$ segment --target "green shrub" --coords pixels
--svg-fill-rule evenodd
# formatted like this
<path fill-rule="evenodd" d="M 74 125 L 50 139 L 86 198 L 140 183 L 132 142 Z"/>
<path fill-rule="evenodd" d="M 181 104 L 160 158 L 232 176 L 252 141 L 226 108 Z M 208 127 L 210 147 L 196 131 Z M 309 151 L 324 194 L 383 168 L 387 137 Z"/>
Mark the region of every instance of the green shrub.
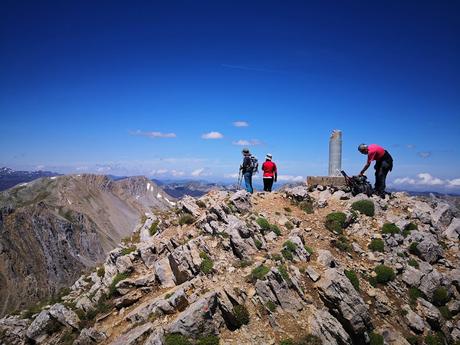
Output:
<path fill-rule="evenodd" d="M 172 333 L 174 334 L 169 334 L 165 335 L 165 345 L 192 345 L 192 344 L 186 337 L 179 333 Z"/>
<path fill-rule="evenodd" d="M 197 206 L 198 206 L 203 209 L 204 208 L 206 208 L 206 206 L 205 202 L 204 202 L 201 200 L 196 200 L 196 202 Z"/>
<path fill-rule="evenodd" d="M 291 211 L 293 210 L 289 207 L 284 207 L 284 210 L 289 213 L 293 212 Z"/>
<path fill-rule="evenodd" d="M 360 200 L 355 202 L 351 205 L 352 209 L 358 211 L 363 214 L 370 217 L 373 217 L 375 213 L 375 210 L 373 201 L 369 200 Z"/>
<path fill-rule="evenodd" d="M 413 267 L 415 268 L 419 268 L 419 265 L 418 261 L 412 258 L 411 257 L 408 261 L 408 265 Z"/>
<path fill-rule="evenodd" d="M 103 276 L 104 278 L 105 272 L 105 268 L 106 267 L 102 266 L 98 268 L 97 271 L 97 276 L 102 278 Z"/>
<path fill-rule="evenodd" d="M 254 243 L 257 249 L 260 250 L 262 247 L 262 242 L 260 240 L 256 239 L 254 239 Z"/>
<path fill-rule="evenodd" d="M 419 256 L 420 254 L 420 250 L 419 252 L 418 245 L 420 243 L 416 242 L 412 242 L 409 247 L 409 252 L 414 255 Z"/>
<path fill-rule="evenodd" d="M 282 256 L 279 254 L 273 254 L 271 257 L 272 260 L 276 261 L 280 261 L 282 260 Z"/>
<path fill-rule="evenodd" d="M 196 343 L 196 345 L 219 345 L 219 343 L 220 341 L 218 336 L 214 335 L 207 335 L 209 336 L 204 336 L 199 338 Z"/>
<path fill-rule="evenodd" d="M 370 345 L 384 345 L 384 337 L 382 335 L 372 332 L 370 335 Z"/>
<path fill-rule="evenodd" d="M 282 251 L 281 252 L 284 258 L 291 261 L 293 260 L 293 252 L 295 252 L 297 248 L 297 245 L 291 241 L 289 240 L 285 242 L 284 242 Z"/>
<path fill-rule="evenodd" d="M 276 311 L 277 306 L 274 302 L 273 303 L 270 299 L 265 305 L 269 311 L 273 313 L 274 312 Z"/>
<path fill-rule="evenodd" d="M 443 287 L 439 287 L 434 291 L 432 299 L 433 304 L 437 306 L 442 306 L 446 304 L 449 300 L 450 299 L 449 296 L 447 289 Z"/>
<path fill-rule="evenodd" d="M 314 252 L 314 250 L 310 247 L 306 245 L 305 244 L 304 248 L 311 256 Z"/>
<path fill-rule="evenodd" d="M 425 344 L 428 345 L 444 345 L 445 343 L 445 339 L 444 335 L 440 332 L 435 333 L 437 334 L 431 335 L 427 335 L 425 338 Z"/>
<path fill-rule="evenodd" d="M 334 242 L 333 243 L 334 246 L 341 251 L 348 252 L 350 252 L 352 248 L 350 243 L 347 237 L 340 235 L 336 241 Z"/>
<path fill-rule="evenodd" d="M 189 224 L 193 224 L 195 222 L 195 218 L 190 214 L 186 213 L 187 214 L 183 214 L 179 219 L 179 225 Z"/>
<path fill-rule="evenodd" d="M 156 234 L 158 230 L 159 221 L 157 220 L 155 221 L 151 224 L 151 225 L 149 229 L 149 233 L 151 237 L 152 236 Z"/>
<path fill-rule="evenodd" d="M 344 273 L 345 275 L 350 281 L 356 291 L 360 291 L 359 282 L 359 280 L 356 274 L 353 270 L 344 270 Z"/>
<path fill-rule="evenodd" d="M 327 215 L 326 218 L 325 222 L 325 226 L 329 231 L 334 232 L 340 234 L 342 233 L 342 229 L 345 227 L 346 217 L 345 213 L 341 212 L 332 212 Z"/>
<path fill-rule="evenodd" d="M 412 287 L 408 290 L 409 299 L 409 303 L 412 307 L 413 306 L 415 305 L 418 298 L 423 298 L 424 296 L 424 295 L 418 288 Z"/>
<path fill-rule="evenodd" d="M 294 225 L 289 221 L 285 223 L 285 227 L 289 230 L 292 230 L 294 227 Z"/>
<path fill-rule="evenodd" d="M 300 338 L 299 340 L 295 342 L 295 345 L 322 345 L 322 343 L 321 339 L 314 335 L 309 334 Z"/>
<path fill-rule="evenodd" d="M 238 305 L 233 308 L 233 313 L 237 322 L 238 327 L 240 327 L 249 323 L 250 316 L 248 311 L 245 305 Z"/>
<path fill-rule="evenodd" d="M 413 230 L 417 230 L 418 228 L 417 224 L 411 222 L 407 224 L 404 228 L 404 230 L 412 231 Z"/>
<path fill-rule="evenodd" d="M 401 230 L 393 223 L 385 223 L 382 227 L 381 232 L 382 230 L 382 234 L 388 234 L 392 235 L 400 233 Z"/>
<path fill-rule="evenodd" d="M 411 336 L 406 337 L 407 342 L 412 345 L 419 345 L 420 343 L 420 341 L 419 337 L 413 335 L 409 335 Z"/>
<path fill-rule="evenodd" d="M 285 248 L 284 247 L 281 251 L 282 256 L 287 260 L 292 261 L 293 259 L 293 257 L 292 252 L 291 252 Z"/>
<path fill-rule="evenodd" d="M 313 202 L 309 200 L 307 201 L 303 201 L 298 204 L 299 208 L 304 211 L 304 212 L 308 214 L 312 214 L 314 211 L 313 206 Z"/>
<path fill-rule="evenodd" d="M 271 232 L 272 230 L 277 236 L 281 236 L 281 231 L 277 225 L 272 225 L 274 224 L 270 225 Z"/>
<path fill-rule="evenodd" d="M 270 224 L 265 218 L 261 217 L 259 217 L 256 221 L 256 222 L 260 227 L 262 231 L 269 231 L 271 229 Z"/>
<path fill-rule="evenodd" d="M 213 260 L 203 251 L 201 252 L 200 253 L 200 257 L 202 260 L 201 264 L 200 265 L 200 269 L 204 274 L 208 274 L 212 272 L 214 263 L 213 264 Z"/>
<path fill-rule="evenodd" d="M 278 271 L 284 280 L 290 285 L 292 282 L 286 267 L 285 265 L 281 265 L 277 267 L 278 269 Z"/>
<path fill-rule="evenodd" d="M 294 340 L 288 339 L 284 339 L 280 341 L 280 345 L 294 345 L 296 344 L 292 341 Z"/>
<path fill-rule="evenodd" d="M 122 248 L 121 253 L 121 255 L 127 255 L 133 252 L 137 249 L 136 246 L 133 245 L 133 246 Z"/>
<path fill-rule="evenodd" d="M 393 280 L 395 280 L 394 279 L 396 275 L 393 269 L 390 267 L 383 265 L 379 265 L 374 268 L 374 272 L 377 274 L 375 278 L 377 283 L 385 284 Z"/>
<path fill-rule="evenodd" d="M 248 260 L 242 259 L 244 260 L 238 260 L 234 265 L 235 267 L 244 268 L 252 265 L 253 263 L 253 261 L 252 260 Z"/>
<path fill-rule="evenodd" d="M 265 276 L 270 270 L 267 266 L 265 266 L 262 264 L 253 269 L 251 273 L 251 277 L 253 281 L 259 280 L 263 280 Z"/>
<path fill-rule="evenodd" d="M 381 239 L 373 239 L 369 245 L 368 246 L 369 249 L 374 252 L 384 252 L 384 241 Z"/>
<path fill-rule="evenodd" d="M 108 291 L 109 298 L 115 295 L 116 291 L 116 286 L 119 282 L 128 278 L 129 277 L 129 273 L 119 273 L 113 278 L 112 282 L 109 287 L 109 293 Z"/>
<path fill-rule="evenodd" d="M 444 319 L 448 320 L 452 319 L 452 314 L 447 306 L 443 305 L 445 306 L 441 306 L 438 308 L 440 312 Z"/>

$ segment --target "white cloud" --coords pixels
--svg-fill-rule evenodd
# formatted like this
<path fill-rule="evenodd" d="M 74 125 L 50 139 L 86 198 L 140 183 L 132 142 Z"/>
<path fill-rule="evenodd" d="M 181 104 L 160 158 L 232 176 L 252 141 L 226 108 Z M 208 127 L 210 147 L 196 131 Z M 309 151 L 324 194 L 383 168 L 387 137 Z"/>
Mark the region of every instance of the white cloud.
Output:
<path fill-rule="evenodd" d="M 184 176 L 185 174 L 185 172 L 176 170 L 174 170 L 174 169 L 170 171 L 170 174 L 175 177 Z"/>
<path fill-rule="evenodd" d="M 234 141 L 233 143 L 234 145 L 243 146 L 254 146 L 263 144 L 260 141 L 256 139 L 248 140 L 241 139 L 237 141 Z"/>
<path fill-rule="evenodd" d="M 239 174 L 237 173 L 230 173 L 228 174 L 224 174 L 224 178 L 238 178 L 239 176 Z"/>
<path fill-rule="evenodd" d="M 423 151 L 425 152 L 418 152 L 417 155 L 422 158 L 426 158 L 430 157 L 432 153 L 428 151 Z"/>
<path fill-rule="evenodd" d="M 455 178 L 457 179 L 448 180 L 448 187 L 460 187 L 460 178 Z"/>
<path fill-rule="evenodd" d="M 205 133 L 201 136 L 204 139 L 219 139 L 223 138 L 223 134 L 219 133 L 221 132 L 211 131 L 213 132 Z"/>
<path fill-rule="evenodd" d="M 237 121 L 233 122 L 233 125 L 236 127 L 248 127 L 249 125 L 249 123 L 245 121 Z"/>
<path fill-rule="evenodd" d="M 403 185 L 405 184 L 408 185 L 433 186 L 441 186 L 449 183 L 449 180 L 443 180 L 439 178 L 435 177 L 428 173 L 420 173 L 418 174 L 417 175 L 417 179 L 412 178 L 408 177 L 398 178 L 394 180 L 394 184 Z M 456 180 L 451 180 L 454 181 Z"/>
<path fill-rule="evenodd" d="M 398 178 L 394 180 L 394 184 L 408 184 L 412 185 L 416 184 L 416 180 L 408 177 L 403 177 L 405 178 Z"/>
<path fill-rule="evenodd" d="M 74 169 L 77 171 L 85 171 L 89 169 L 89 167 L 87 166 L 79 166 Z"/>
<path fill-rule="evenodd" d="M 202 168 L 198 169 L 197 169 L 193 171 L 192 170 L 191 176 L 196 177 L 210 176 L 211 174 L 211 173 L 208 169 Z"/>
<path fill-rule="evenodd" d="M 301 182 L 305 180 L 306 179 L 302 176 L 284 175 L 279 175 L 278 178 L 279 181 L 297 182 Z"/>
<path fill-rule="evenodd" d="M 157 170 L 152 170 L 151 173 L 151 175 L 163 175 L 167 173 L 168 171 L 168 169 L 155 169 Z"/>
<path fill-rule="evenodd" d="M 37 165 L 35 168 L 35 170 L 43 170 L 45 167 L 45 165 Z"/>
<path fill-rule="evenodd" d="M 157 131 L 144 131 L 136 130 L 138 131 L 130 132 L 130 135 L 139 136 L 143 136 L 153 138 L 176 138 L 176 134 L 174 133 L 165 133 Z"/>

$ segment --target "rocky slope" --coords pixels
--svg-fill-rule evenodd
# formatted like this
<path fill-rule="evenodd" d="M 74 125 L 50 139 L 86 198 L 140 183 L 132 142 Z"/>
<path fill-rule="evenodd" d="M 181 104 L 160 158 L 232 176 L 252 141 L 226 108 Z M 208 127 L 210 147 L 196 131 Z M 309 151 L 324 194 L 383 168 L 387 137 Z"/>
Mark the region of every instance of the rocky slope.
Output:
<path fill-rule="evenodd" d="M 118 245 L 122 238 L 132 235 L 133 231 L 139 227 L 141 216 L 154 210 L 165 210 L 172 206 L 168 196 L 150 181 L 142 177 L 136 177 L 114 182 L 104 176 L 92 175 L 73 175 L 44 178 L 26 183 L 0 193 L 0 315 L 25 307 L 47 296 L 56 295 L 60 288 L 67 287 L 85 270 L 103 261 L 107 253 Z"/>
<path fill-rule="evenodd" d="M 187 197 L 180 201 L 175 210 L 149 217 L 138 240 L 111 251 L 102 265 L 93 272 L 80 277 L 62 300 L 32 313 L 6 317 L 0 320 L 0 339 L 7 344 L 125 344 L 173 345 L 189 344 L 458 344 L 460 340 L 460 320 L 459 220 L 457 210 L 437 200 L 427 203 L 399 192 L 386 199 L 354 197 L 344 191 L 321 188 L 309 191 L 304 187 L 296 187 L 277 193 L 248 195 L 244 190 L 236 193 L 212 192 L 198 199 Z"/>

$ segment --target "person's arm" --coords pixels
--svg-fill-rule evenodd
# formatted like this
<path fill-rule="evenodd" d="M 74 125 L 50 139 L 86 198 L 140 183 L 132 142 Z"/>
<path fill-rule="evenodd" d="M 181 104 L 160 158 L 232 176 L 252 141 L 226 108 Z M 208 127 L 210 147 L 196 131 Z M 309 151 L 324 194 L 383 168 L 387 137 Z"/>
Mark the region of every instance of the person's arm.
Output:
<path fill-rule="evenodd" d="M 274 166 L 274 182 L 277 182 L 277 167 L 275 163 Z"/>
<path fill-rule="evenodd" d="M 371 163 L 369 162 L 367 162 L 361 171 L 359 175 L 362 176 L 363 176 L 365 172 L 369 167 Z"/>

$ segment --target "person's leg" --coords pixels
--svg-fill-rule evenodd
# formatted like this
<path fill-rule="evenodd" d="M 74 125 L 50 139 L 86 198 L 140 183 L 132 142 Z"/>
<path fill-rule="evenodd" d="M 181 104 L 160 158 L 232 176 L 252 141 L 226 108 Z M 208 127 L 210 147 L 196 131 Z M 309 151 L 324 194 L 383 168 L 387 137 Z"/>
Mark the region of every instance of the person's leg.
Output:
<path fill-rule="evenodd" d="M 387 175 L 391 168 L 391 164 L 388 162 L 384 161 L 382 164 L 381 171 L 381 194 L 384 195 L 386 187 L 386 179 Z"/>
<path fill-rule="evenodd" d="M 375 171 L 375 180 L 374 191 L 377 195 L 378 194 L 380 193 L 381 185 L 381 174 L 380 176 L 381 164 L 378 162 L 377 162 L 374 167 Z"/>
<path fill-rule="evenodd" d="M 245 185 L 246 187 L 246 191 L 250 193 L 253 193 L 252 182 L 252 174 L 249 172 L 244 174 Z"/>
<path fill-rule="evenodd" d="M 273 178 L 269 178 L 271 179 L 268 179 L 268 191 L 271 192 L 272 190 L 273 182 Z"/>
<path fill-rule="evenodd" d="M 269 182 L 267 178 L 263 178 L 264 190 L 264 191 L 268 191 L 268 182 Z"/>

